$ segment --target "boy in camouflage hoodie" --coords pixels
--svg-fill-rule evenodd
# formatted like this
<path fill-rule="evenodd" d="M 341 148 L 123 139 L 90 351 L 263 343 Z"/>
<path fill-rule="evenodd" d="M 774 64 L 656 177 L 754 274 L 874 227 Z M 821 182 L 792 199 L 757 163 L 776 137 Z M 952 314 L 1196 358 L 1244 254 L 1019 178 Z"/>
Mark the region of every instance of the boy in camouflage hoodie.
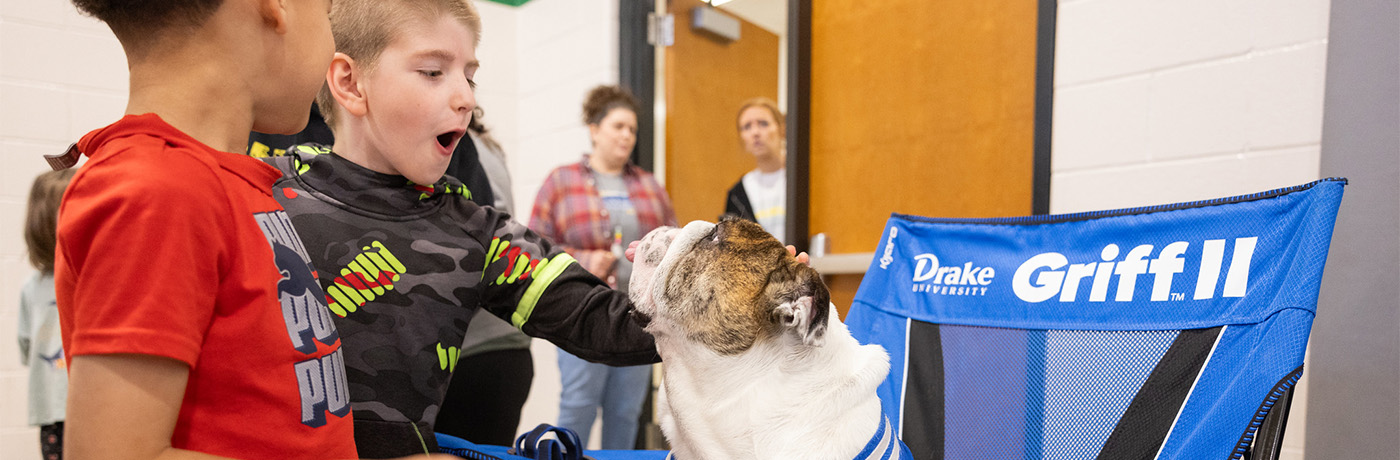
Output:
<path fill-rule="evenodd" d="M 432 426 L 449 383 L 469 320 L 482 307 L 532 336 L 543 338 L 580 357 L 617 366 L 658 362 L 652 338 L 630 319 L 628 299 L 580 267 L 570 256 L 500 211 L 474 204 L 460 181 L 443 175 L 457 142 L 463 141 L 474 104 L 475 51 L 481 22 L 469 0 L 336 0 L 331 15 L 337 51 L 318 102 L 337 139 L 333 148 L 301 144 L 284 156 L 268 160 L 285 173 L 273 191 L 298 229 L 327 294 L 326 302 L 342 339 L 357 445 L 363 457 L 399 456 L 435 449 Z"/>

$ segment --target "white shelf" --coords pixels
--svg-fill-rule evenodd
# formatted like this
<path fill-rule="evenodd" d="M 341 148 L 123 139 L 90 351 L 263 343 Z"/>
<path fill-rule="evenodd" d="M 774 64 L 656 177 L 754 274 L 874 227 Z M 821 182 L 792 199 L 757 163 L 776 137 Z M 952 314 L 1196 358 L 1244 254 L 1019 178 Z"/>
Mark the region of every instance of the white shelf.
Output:
<path fill-rule="evenodd" d="M 869 253 L 857 253 L 831 254 L 818 257 L 811 257 L 811 266 L 823 275 L 850 274 L 864 274 L 874 257 L 874 252 Z"/>

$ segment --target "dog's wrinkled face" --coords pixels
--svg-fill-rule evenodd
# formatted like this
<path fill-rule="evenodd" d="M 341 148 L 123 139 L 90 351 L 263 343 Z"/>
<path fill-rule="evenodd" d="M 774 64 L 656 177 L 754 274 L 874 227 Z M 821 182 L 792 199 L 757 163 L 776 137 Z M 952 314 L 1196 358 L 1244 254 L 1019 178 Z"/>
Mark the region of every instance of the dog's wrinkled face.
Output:
<path fill-rule="evenodd" d="M 655 230 L 644 237 L 637 248 L 631 281 L 631 295 L 639 321 L 647 324 L 647 330 L 660 338 L 667 334 L 681 335 L 722 355 L 742 354 L 760 340 L 788 337 L 805 346 L 820 346 L 826 326 L 830 294 L 816 271 L 798 261 L 774 238 L 755 223 L 737 219 L 726 219 L 716 224 L 696 221 L 681 229 L 667 227 Z"/>

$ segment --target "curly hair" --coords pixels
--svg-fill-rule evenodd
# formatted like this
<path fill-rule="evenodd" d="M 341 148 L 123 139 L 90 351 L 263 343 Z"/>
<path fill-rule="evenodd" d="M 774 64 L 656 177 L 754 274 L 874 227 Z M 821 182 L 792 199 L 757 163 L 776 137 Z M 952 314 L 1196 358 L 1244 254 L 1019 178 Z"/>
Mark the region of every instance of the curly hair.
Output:
<path fill-rule="evenodd" d="M 615 85 L 600 85 L 590 90 L 587 95 L 583 107 L 583 121 L 590 126 L 598 124 L 613 110 L 619 108 L 626 108 L 635 114 L 638 110 L 638 105 L 632 94 L 627 90 Z"/>
<path fill-rule="evenodd" d="M 102 21 L 108 25 L 119 40 L 125 43 L 133 43 L 147 40 L 173 28 L 194 28 L 203 24 L 223 5 L 223 0 L 72 0 L 72 4 L 81 12 Z"/>

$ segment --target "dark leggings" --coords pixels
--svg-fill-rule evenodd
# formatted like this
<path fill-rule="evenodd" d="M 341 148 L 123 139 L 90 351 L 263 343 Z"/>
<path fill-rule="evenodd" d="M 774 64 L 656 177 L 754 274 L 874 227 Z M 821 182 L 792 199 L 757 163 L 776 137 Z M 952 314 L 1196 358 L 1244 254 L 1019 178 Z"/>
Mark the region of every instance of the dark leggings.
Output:
<path fill-rule="evenodd" d="M 64 422 L 57 422 L 53 424 L 40 426 L 40 443 L 42 458 L 45 460 L 62 460 Z"/>
<path fill-rule="evenodd" d="M 433 430 L 480 444 L 507 446 L 512 445 L 520 421 L 522 408 L 527 398 L 534 374 L 532 356 L 528 349 L 494 351 L 460 358 Z"/>

